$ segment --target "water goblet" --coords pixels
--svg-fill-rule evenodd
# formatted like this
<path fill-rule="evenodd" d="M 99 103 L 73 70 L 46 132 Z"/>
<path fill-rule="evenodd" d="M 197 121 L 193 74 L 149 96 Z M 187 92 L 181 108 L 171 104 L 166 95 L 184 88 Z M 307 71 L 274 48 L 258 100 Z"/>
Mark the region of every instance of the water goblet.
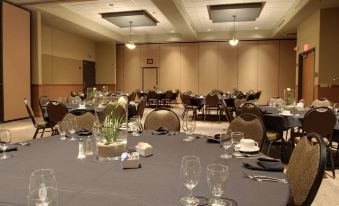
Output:
<path fill-rule="evenodd" d="M 231 135 L 232 132 L 231 129 L 228 129 L 226 132 L 226 134 L 220 135 L 220 142 L 221 146 L 225 149 L 225 153 L 220 155 L 220 158 L 225 159 L 231 159 L 232 157 L 233 156 L 226 151 L 233 146 Z"/>
<path fill-rule="evenodd" d="M 187 189 L 189 189 L 190 193 L 188 196 L 183 197 L 180 199 L 180 203 L 186 206 L 189 206 L 198 205 L 200 200 L 193 196 L 192 191 L 194 187 L 198 185 L 200 177 L 201 171 L 200 159 L 196 156 L 184 156 L 182 159 L 180 171 L 180 176 L 183 182 Z"/>
<path fill-rule="evenodd" d="M 77 120 L 74 118 L 70 118 L 68 122 L 68 130 L 71 136 L 72 137 L 68 140 L 72 141 L 76 141 L 77 139 L 75 137 L 75 133 L 77 129 Z"/>
<path fill-rule="evenodd" d="M 0 147 L 2 151 L 2 155 L 1 155 L 0 159 L 4 160 L 10 158 L 11 156 L 6 154 L 6 151 L 8 147 L 12 140 L 10 132 L 8 129 L 0 129 Z"/>
<path fill-rule="evenodd" d="M 66 135 L 68 128 L 68 122 L 67 120 L 63 120 L 63 121 L 58 122 L 58 131 L 60 135 L 60 140 L 66 140 Z"/>
<path fill-rule="evenodd" d="M 209 201 L 209 205 L 218 206 L 232 205 L 231 204 L 231 202 L 220 198 L 224 192 L 227 178 L 228 180 L 229 172 L 228 167 L 224 165 L 216 164 L 211 164 L 207 166 L 207 180 L 208 186 L 213 196 L 213 198 Z"/>
<path fill-rule="evenodd" d="M 58 192 L 56 179 L 54 173 L 55 172 L 51 169 L 40 169 L 33 171 L 30 177 L 29 182 L 28 206 L 57 206 L 58 204 Z"/>

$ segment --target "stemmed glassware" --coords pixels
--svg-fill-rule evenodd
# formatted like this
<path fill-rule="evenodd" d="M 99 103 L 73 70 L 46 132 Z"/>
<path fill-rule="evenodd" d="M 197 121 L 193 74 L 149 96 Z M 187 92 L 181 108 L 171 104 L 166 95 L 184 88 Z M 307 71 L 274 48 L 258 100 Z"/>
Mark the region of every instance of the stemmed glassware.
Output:
<path fill-rule="evenodd" d="M 220 158 L 225 159 L 230 159 L 232 158 L 232 154 L 230 154 L 226 151 L 233 146 L 231 135 L 232 132 L 231 129 L 228 129 L 226 132 L 226 134 L 220 135 L 220 142 L 221 146 L 225 149 L 225 153 L 220 155 Z"/>
<path fill-rule="evenodd" d="M 75 137 L 75 133 L 77 129 L 77 120 L 74 118 L 70 118 L 68 122 L 68 130 L 71 136 L 72 137 L 68 140 L 72 141 L 76 141 L 77 139 Z"/>
<path fill-rule="evenodd" d="M 183 139 L 183 141 L 190 141 L 194 140 L 194 137 L 191 135 L 193 134 L 196 127 L 196 123 L 194 119 L 194 118 L 185 117 L 183 120 L 182 125 L 182 129 L 186 134 L 186 138 Z"/>
<path fill-rule="evenodd" d="M 209 205 L 218 206 L 222 206 L 226 205 L 226 203 L 227 202 L 232 203 L 228 201 L 221 199 L 220 198 L 224 191 L 226 183 L 226 181 L 228 178 L 229 174 L 229 170 L 227 166 L 218 164 L 211 164 L 207 166 L 207 180 L 208 186 L 213 196 L 214 197 L 210 200 Z M 230 205 L 231 204 L 227 204 L 228 205 Z"/>
<path fill-rule="evenodd" d="M 58 131 L 60 135 L 60 140 L 66 140 L 66 135 L 68 128 L 68 122 L 67 120 L 63 120 L 63 121 L 58 122 Z"/>
<path fill-rule="evenodd" d="M 132 135 L 135 136 L 140 136 L 140 132 L 139 134 L 140 129 L 140 125 L 141 125 L 140 121 L 140 117 L 139 115 L 135 115 L 131 118 L 132 128 Z"/>
<path fill-rule="evenodd" d="M 0 159 L 3 159 L 2 160 L 10 158 L 11 156 L 6 154 L 6 149 L 7 151 L 8 146 L 11 142 L 12 141 L 10 131 L 7 129 L 0 129 L 0 147 L 2 151 L 2 155 L 1 155 Z"/>
<path fill-rule="evenodd" d="M 32 172 L 32 173 L 29 180 L 29 184 L 28 205 L 31 206 L 57 206 L 58 204 L 58 192 L 56 179 L 54 173 L 55 172 L 51 169 L 40 169 Z"/>
<path fill-rule="evenodd" d="M 238 152 L 239 148 L 240 147 L 238 147 L 241 140 L 242 139 L 244 138 L 244 133 L 242 132 L 231 132 L 231 136 L 232 144 L 234 148 L 235 152 Z"/>
<path fill-rule="evenodd" d="M 200 177 L 201 171 L 200 159 L 196 156 L 184 156 L 182 159 L 180 171 L 180 176 L 185 186 L 190 190 L 190 194 L 187 196 L 183 197 L 180 199 L 180 203 L 186 206 L 194 206 L 199 204 L 199 199 L 195 198 L 192 194 L 192 191 L 194 187 L 198 185 Z"/>

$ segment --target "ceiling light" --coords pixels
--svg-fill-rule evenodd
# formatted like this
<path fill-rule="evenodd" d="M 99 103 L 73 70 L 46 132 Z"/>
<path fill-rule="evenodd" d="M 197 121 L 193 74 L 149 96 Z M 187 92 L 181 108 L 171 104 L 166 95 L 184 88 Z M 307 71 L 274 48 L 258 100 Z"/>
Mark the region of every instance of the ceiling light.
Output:
<path fill-rule="evenodd" d="M 230 41 L 229 39 L 229 44 L 232 46 L 236 46 L 238 44 L 239 40 L 235 38 L 235 21 L 236 15 L 233 15 L 233 27 L 234 25 L 233 32 L 233 37 Z"/>
<path fill-rule="evenodd" d="M 125 46 L 129 49 L 135 49 L 136 47 L 136 46 L 132 40 L 132 23 L 134 22 L 131 21 L 129 22 L 130 28 L 129 40 L 126 44 L 125 42 Z"/>

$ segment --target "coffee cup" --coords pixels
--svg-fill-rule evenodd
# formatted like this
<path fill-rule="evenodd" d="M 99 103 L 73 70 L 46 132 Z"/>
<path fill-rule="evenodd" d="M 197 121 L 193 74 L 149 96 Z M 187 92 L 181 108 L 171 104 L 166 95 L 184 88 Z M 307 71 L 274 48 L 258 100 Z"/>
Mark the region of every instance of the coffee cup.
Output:
<path fill-rule="evenodd" d="M 242 139 L 240 142 L 241 149 L 242 148 L 249 149 L 254 147 L 258 147 L 258 143 L 255 141 L 251 139 Z"/>

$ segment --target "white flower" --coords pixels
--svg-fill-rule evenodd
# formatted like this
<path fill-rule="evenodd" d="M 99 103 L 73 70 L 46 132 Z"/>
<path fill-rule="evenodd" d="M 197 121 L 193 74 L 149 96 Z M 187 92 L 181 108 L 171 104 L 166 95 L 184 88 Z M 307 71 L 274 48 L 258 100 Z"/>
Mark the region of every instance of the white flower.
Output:
<path fill-rule="evenodd" d="M 127 101 L 122 95 L 118 100 L 118 105 L 124 107 L 125 107 L 127 103 Z"/>

